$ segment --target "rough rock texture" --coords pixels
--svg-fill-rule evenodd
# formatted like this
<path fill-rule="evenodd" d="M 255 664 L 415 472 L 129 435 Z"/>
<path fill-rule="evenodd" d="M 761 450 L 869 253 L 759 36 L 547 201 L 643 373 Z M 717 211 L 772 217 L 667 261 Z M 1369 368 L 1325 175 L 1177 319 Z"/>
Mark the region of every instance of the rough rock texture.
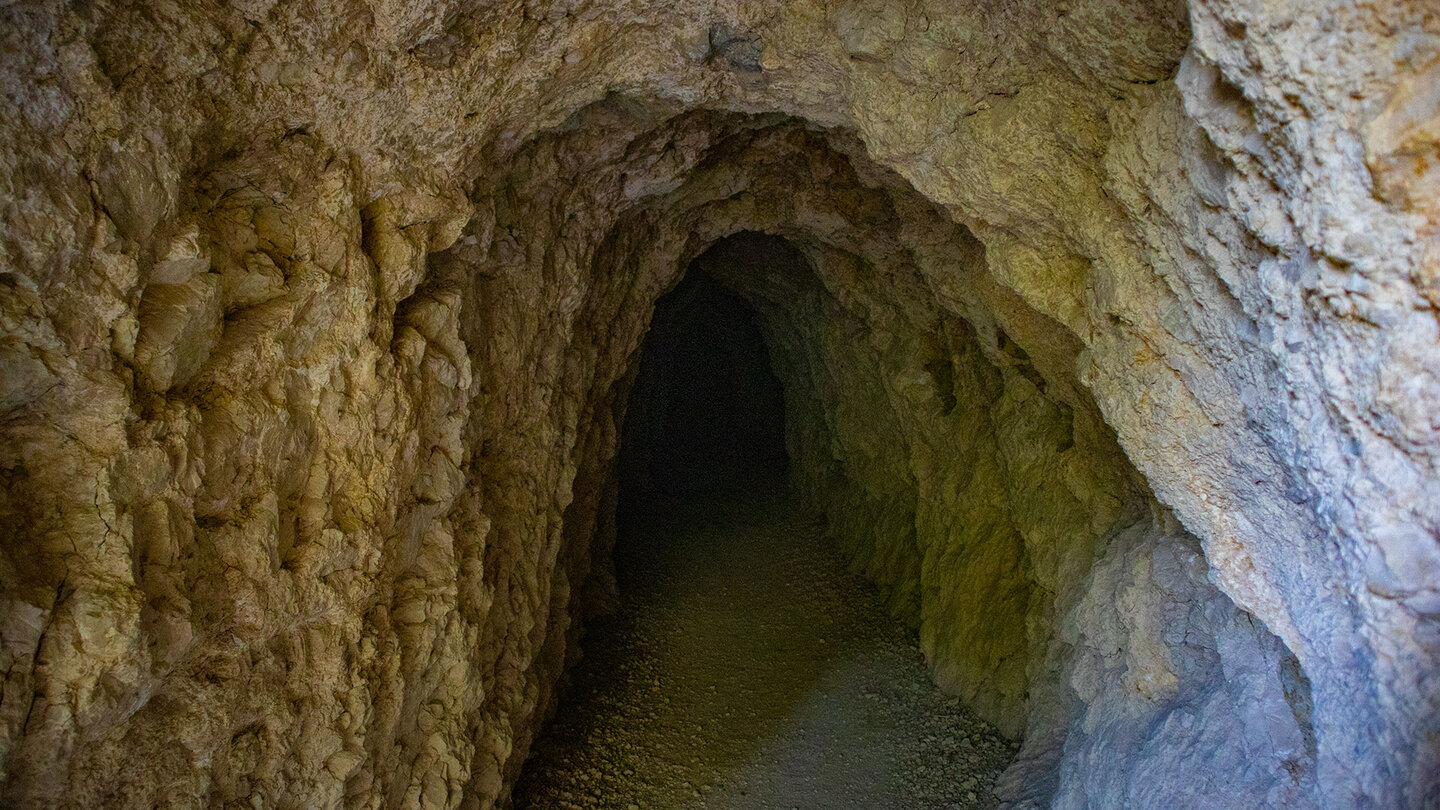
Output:
<path fill-rule="evenodd" d="M 788 400 L 787 433 L 798 487 L 918 634 L 939 682 L 1026 744 L 1000 791 L 1015 804 L 1421 807 L 1440 803 L 1440 637 L 1440 173 L 1440 21 L 1430 0 L 971 3 L 782 2 L 417 4 L 392 0 L 82 3 L 6 4 L 0 70 L 0 527 L 0 803 L 39 806 L 263 805 L 485 807 L 504 802 L 589 613 L 608 602 L 618 428 L 653 303 L 698 256 L 756 308 Z"/>

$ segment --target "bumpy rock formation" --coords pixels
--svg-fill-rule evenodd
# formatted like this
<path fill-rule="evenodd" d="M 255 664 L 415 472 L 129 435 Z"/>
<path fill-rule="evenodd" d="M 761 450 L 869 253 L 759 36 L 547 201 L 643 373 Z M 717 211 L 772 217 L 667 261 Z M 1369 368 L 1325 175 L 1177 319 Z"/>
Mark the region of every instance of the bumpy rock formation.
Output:
<path fill-rule="evenodd" d="M 4 6 L 0 170 L 0 527 L 0 802 L 31 806 L 502 806 L 590 614 L 610 599 L 616 446 L 653 304 L 695 260 L 755 309 L 785 395 L 794 484 L 919 634 L 937 680 L 1025 745 L 1001 792 L 1015 806 L 1424 807 L 1440 801 L 1440 543 L 1440 18 L 1429 0 L 971 3 L 414 3 L 386 0 L 105 3 L 25 1 Z"/>

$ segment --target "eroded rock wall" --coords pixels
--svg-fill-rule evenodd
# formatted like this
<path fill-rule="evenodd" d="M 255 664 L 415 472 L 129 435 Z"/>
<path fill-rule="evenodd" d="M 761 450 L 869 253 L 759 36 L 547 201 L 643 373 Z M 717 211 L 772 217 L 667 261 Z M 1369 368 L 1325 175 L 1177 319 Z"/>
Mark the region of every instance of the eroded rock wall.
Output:
<path fill-rule="evenodd" d="M 0 794 L 7 803 L 64 806 L 263 802 L 358 806 L 489 806 L 505 798 L 589 611 L 605 604 L 616 431 L 651 305 L 707 247 L 742 230 L 784 237 L 805 262 L 798 276 L 733 269 L 732 283 L 761 311 L 788 397 L 797 480 L 863 570 L 890 588 L 897 613 L 915 623 L 939 679 L 1027 744 L 1003 791 L 1015 801 L 1152 805 L 1186 793 L 1220 805 L 1423 806 L 1435 802 L 1437 493 L 1435 82 L 1440 25 L 1426 0 L 1341 3 L 820 4 L 415 4 L 283 0 L 229 5 L 17 3 L 4 7 L 0 171 L 0 478 L 0 600 Z"/>

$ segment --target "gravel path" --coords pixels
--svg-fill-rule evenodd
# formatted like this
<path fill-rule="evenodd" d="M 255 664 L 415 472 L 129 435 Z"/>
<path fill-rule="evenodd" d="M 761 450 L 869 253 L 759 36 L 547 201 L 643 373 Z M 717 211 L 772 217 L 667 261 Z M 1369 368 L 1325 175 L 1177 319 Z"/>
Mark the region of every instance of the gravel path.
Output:
<path fill-rule="evenodd" d="M 932 686 L 912 634 L 888 616 L 874 587 L 847 571 L 816 523 L 802 520 L 780 497 L 715 501 L 658 501 L 616 554 L 625 596 L 620 613 L 595 623 L 586 639 L 587 657 L 577 668 L 571 693 L 533 753 L 515 793 L 516 808 L 535 810 L 570 808 L 855 810 L 993 807 L 990 787 L 1016 751 L 995 730 Z"/>

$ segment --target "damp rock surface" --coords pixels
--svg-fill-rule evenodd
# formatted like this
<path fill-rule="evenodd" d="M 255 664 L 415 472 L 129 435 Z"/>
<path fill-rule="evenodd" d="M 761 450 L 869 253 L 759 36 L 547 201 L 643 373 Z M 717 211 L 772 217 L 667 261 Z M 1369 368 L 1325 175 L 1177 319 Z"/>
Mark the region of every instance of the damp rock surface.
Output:
<path fill-rule="evenodd" d="M 807 810 L 986 808 L 997 805 L 992 786 L 1017 749 L 996 730 L 934 686 L 912 633 L 888 614 L 876 587 L 848 571 L 817 520 L 805 518 L 784 496 L 742 494 L 731 497 L 652 497 L 616 551 L 628 575 L 619 612 L 593 624 L 570 689 L 517 785 L 515 805 L 520 810 L 575 808 L 681 808 Z"/>

